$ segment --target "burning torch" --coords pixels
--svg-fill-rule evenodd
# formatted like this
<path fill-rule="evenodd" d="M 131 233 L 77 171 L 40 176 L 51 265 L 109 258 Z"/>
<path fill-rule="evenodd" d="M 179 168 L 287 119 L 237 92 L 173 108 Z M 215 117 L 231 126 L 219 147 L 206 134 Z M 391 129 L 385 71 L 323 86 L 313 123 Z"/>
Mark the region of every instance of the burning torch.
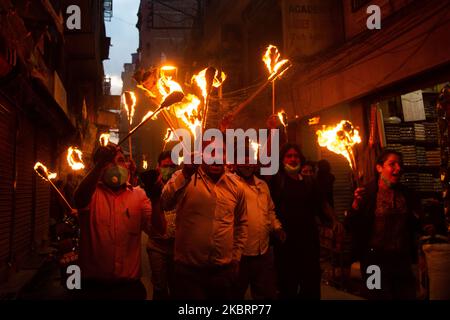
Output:
<path fill-rule="evenodd" d="M 183 93 L 179 91 L 176 91 L 167 96 L 160 106 L 153 112 L 148 116 L 144 117 L 142 121 L 135 127 L 131 130 L 130 130 L 126 136 L 119 141 L 118 145 L 120 145 L 126 140 L 143 125 L 158 114 L 158 113 L 176 103 L 181 101 L 184 97 Z"/>
<path fill-rule="evenodd" d="M 145 115 L 140 124 L 131 130 L 119 143 L 119 145 L 130 135 L 134 133 L 140 126 L 160 113 L 175 137 L 178 138 L 176 134 L 175 128 L 170 118 L 168 110 L 172 107 L 176 117 L 182 120 L 188 127 L 195 137 L 196 128 L 201 127 L 200 115 L 198 108 L 200 101 L 195 95 L 189 94 L 185 96 L 180 85 L 172 79 L 172 73 L 177 68 L 169 66 L 164 66 L 159 69 L 159 74 L 155 71 L 139 74 L 137 78 L 135 77 L 138 82 L 138 87 L 146 91 L 150 96 L 158 101 L 162 101 L 160 105 L 156 110 Z M 209 192 L 210 191 L 204 178 L 201 173 L 200 176 Z M 206 78 L 204 87 L 206 93 Z M 208 74 L 213 73 L 209 70 Z M 202 86 L 198 86 L 203 90 Z M 206 68 L 205 71 L 205 77 L 206 75 Z M 180 142 L 184 145 L 183 141 Z"/>
<path fill-rule="evenodd" d="M 107 146 L 109 142 L 110 134 L 108 133 L 102 133 L 99 138 L 99 142 L 101 146 L 105 147 Z"/>
<path fill-rule="evenodd" d="M 150 112 L 146 114 L 138 125 L 129 131 L 127 135 L 123 139 L 119 141 L 118 145 L 122 144 L 127 139 L 138 129 L 148 121 L 154 118 L 160 111 L 163 115 L 163 118 L 166 120 L 167 115 L 164 115 L 164 110 L 170 108 L 170 106 L 183 100 L 184 94 L 180 85 L 172 79 L 172 74 L 176 71 L 176 67 L 170 66 L 163 66 L 157 70 L 154 69 L 141 75 L 135 76 L 135 78 L 138 83 L 138 87 L 144 90 L 150 97 L 155 99 L 159 103 L 159 107 L 154 112 Z"/>
<path fill-rule="evenodd" d="M 222 85 L 226 78 L 225 72 L 220 72 L 213 67 L 209 67 L 204 69 L 197 74 L 192 77 L 191 82 L 195 83 L 201 90 L 204 102 L 204 106 L 202 116 L 202 128 L 205 129 L 206 125 L 207 114 L 209 106 L 209 100 L 211 92 L 213 87 L 218 88 Z"/>
<path fill-rule="evenodd" d="M 122 96 L 122 100 L 127 114 L 128 122 L 128 132 L 130 132 L 134 114 L 135 114 L 136 97 L 134 93 L 134 92 L 129 91 L 125 91 Z M 130 135 L 128 139 L 129 145 L 129 149 L 130 159 L 132 159 L 132 144 L 131 137 Z"/>
<path fill-rule="evenodd" d="M 85 166 L 82 159 L 82 151 L 77 148 L 72 146 L 68 148 L 67 155 L 67 159 L 69 166 L 73 169 L 71 170 L 77 171 L 85 168 Z"/>
<path fill-rule="evenodd" d="M 287 114 L 286 112 L 282 110 L 283 111 L 278 112 L 277 115 L 279 119 L 281 124 L 283 125 L 284 131 L 285 136 L 287 137 L 287 131 L 288 121 Z"/>
<path fill-rule="evenodd" d="M 277 73 L 278 70 L 284 66 L 289 64 L 289 60 L 285 59 L 280 61 L 280 54 L 277 47 L 272 45 L 269 45 L 266 50 L 265 54 L 264 54 L 262 59 L 266 66 L 269 72 L 269 79 L 273 75 Z M 275 82 L 277 77 L 274 77 L 272 81 L 272 114 L 275 114 Z M 281 76 L 284 71 L 277 76 Z"/>
<path fill-rule="evenodd" d="M 56 173 L 52 173 L 48 171 L 47 167 L 40 162 L 37 162 L 34 167 L 35 172 L 44 180 L 50 183 L 50 184 L 61 198 L 64 202 L 68 209 L 72 212 L 74 211 L 74 210 L 61 192 L 54 184 L 52 181 L 52 179 L 56 178 L 57 174 Z"/>
<path fill-rule="evenodd" d="M 227 115 L 226 115 L 222 121 L 227 128 L 227 123 L 230 123 L 234 117 L 254 100 L 256 96 L 258 96 L 266 87 L 270 83 L 272 83 L 272 107 L 273 115 L 275 112 L 275 81 L 287 71 L 292 65 L 289 60 L 285 59 L 274 64 L 269 70 L 270 74 L 266 81 L 252 94 L 246 100 L 241 103 L 232 111 Z"/>
<path fill-rule="evenodd" d="M 345 157 L 350 165 L 356 186 L 359 187 L 359 181 L 360 175 L 355 158 L 353 149 L 355 145 L 361 143 L 361 139 L 358 130 L 354 128 L 351 122 L 347 120 L 343 120 L 334 127 L 324 127 L 323 130 L 319 130 L 315 133 L 318 135 L 318 143 L 321 147 L 325 147 L 332 152 L 339 154 Z"/>

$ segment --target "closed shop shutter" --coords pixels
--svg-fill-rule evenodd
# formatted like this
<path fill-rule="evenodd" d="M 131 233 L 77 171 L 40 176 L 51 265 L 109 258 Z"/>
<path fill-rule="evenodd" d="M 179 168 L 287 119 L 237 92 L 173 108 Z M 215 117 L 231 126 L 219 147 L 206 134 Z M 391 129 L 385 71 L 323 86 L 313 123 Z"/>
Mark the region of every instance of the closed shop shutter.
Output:
<path fill-rule="evenodd" d="M 49 226 L 50 190 L 51 192 L 49 183 L 38 177 L 36 179 L 36 198 L 34 220 L 34 244 L 37 248 L 41 247 L 48 238 Z M 52 146 L 50 137 L 48 133 L 50 130 L 43 128 L 39 128 L 37 135 L 37 161 L 41 162 L 47 166 L 49 170 L 53 172 L 53 165 L 51 157 L 52 153 Z"/>
<path fill-rule="evenodd" d="M 351 170 L 347 161 L 344 157 L 331 152 L 325 148 L 320 148 L 321 152 L 321 158 L 326 160 L 330 163 L 331 167 L 331 172 L 335 177 L 335 181 L 333 191 L 335 211 L 340 220 L 344 219 L 343 218 L 344 212 L 348 209 L 351 204 L 353 194 L 352 189 Z"/>
<path fill-rule="evenodd" d="M 9 256 L 10 248 L 11 224 L 13 189 L 14 165 L 14 150 L 15 128 L 15 110 L 0 97 L 0 182 L 0 272 L 6 268 Z"/>
<path fill-rule="evenodd" d="M 33 198 L 34 166 L 34 144 L 35 134 L 33 125 L 28 118 L 21 116 L 19 123 L 19 132 L 17 142 L 16 164 L 17 168 L 15 208 L 14 226 L 13 231 L 13 253 L 15 262 L 20 263 L 30 253 L 31 247 L 32 222 L 33 208 Z"/>

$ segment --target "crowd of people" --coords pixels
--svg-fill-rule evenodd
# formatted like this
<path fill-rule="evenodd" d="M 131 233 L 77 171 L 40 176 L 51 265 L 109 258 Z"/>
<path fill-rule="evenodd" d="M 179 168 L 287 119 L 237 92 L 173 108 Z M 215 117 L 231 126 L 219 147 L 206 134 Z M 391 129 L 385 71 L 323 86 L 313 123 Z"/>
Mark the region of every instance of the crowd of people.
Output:
<path fill-rule="evenodd" d="M 400 184 L 402 169 L 402 155 L 395 151 L 385 149 L 376 164 L 377 176 L 375 180 L 363 188 L 358 188 L 344 224 L 339 223 L 333 209 L 333 186 L 334 180 L 329 163 L 325 159 L 315 163 L 306 161 L 298 144 L 285 143 L 280 152 L 280 171 L 273 177 L 258 176 L 258 165 L 251 164 L 247 153 L 244 163 L 235 165 L 209 164 L 206 158 L 202 165 L 186 164 L 179 167 L 172 162 L 170 150 L 160 154 L 157 167 L 141 174 L 137 183 L 135 166 L 127 160 L 121 148 L 112 144 L 98 149 L 93 157 L 94 167 L 81 182 L 72 197 L 78 212 L 80 231 L 80 254 L 79 265 L 82 271 L 82 289 L 76 296 L 83 299 L 146 299 L 146 290 L 140 280 L 141 254 L 141 231 L 148 233 L 147 251 L 152 273 L 153 300 L 218 300 L 243 299 L 248 290 L 254 300 L 291 299 L 321 299 L 321 280 L 319 223 L 331 227 L 337 233 L 349 232 L 353 238 L 352 256 L 364 266 L 376 264 L 382 268 L 382 289 L 372 293 L 373 298 L 391 299 L 414 298 L 415 290 L 411 265 L 414 261 L 416 232 L 433 233 L 433 225 L 424 225 L 423 213 L 412 192 Z"/>

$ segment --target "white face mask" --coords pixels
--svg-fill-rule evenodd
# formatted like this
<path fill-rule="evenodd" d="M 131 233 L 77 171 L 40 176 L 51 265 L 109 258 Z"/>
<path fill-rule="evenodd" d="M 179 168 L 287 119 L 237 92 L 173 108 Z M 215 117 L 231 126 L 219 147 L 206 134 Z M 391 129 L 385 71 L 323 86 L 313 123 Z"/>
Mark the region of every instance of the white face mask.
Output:
<path fill-rule="evenodd" d="M 298 174 L 298 171 L 299 173 L 301 166 L 300 168 L 300 164 L 294 167 L 289 165 L 290 164 L 284 164 L 284 168 L 286 172 L 286 173 L 291 174 Z"/>

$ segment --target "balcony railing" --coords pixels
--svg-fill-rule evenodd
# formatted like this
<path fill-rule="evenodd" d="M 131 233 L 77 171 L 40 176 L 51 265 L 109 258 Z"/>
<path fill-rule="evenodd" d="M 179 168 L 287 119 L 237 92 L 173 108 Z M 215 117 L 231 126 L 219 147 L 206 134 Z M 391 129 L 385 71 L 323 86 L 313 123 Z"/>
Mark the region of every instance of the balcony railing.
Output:
<path fill-rule="evenodd" d="M 113 5 L 112 0 L 104 0 L 103 4 L 104 8 L 104 21 L 109 22 L 111 21 L 113 14 Z"/>

